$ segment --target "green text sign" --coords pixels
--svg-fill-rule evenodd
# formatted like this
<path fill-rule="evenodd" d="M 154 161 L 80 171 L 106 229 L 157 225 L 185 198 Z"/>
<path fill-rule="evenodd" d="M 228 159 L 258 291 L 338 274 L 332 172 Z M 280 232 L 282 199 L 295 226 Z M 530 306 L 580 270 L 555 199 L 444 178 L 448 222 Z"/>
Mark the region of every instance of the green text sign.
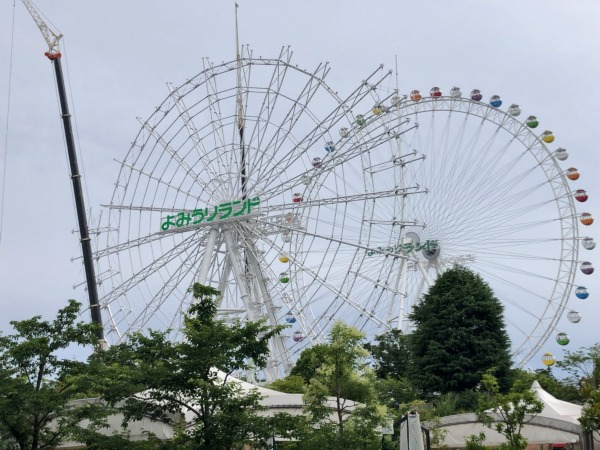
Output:
<path fill-rule="evenodd" d="M 192 225 L 197 225 L 203 223 L 208 223 L 234 217 L 238 217 L 250 214 L 253 207 L 257 207 L 260 203 L 259 197 L 243 200 L 238 200 L 221 204 L 217 206 L 204 208 L 186 212 L 182 212 L 172 215 L 168 215 L 162 219 L 161 230 L 166 231 L 172 228 L 180 228 Z"/>

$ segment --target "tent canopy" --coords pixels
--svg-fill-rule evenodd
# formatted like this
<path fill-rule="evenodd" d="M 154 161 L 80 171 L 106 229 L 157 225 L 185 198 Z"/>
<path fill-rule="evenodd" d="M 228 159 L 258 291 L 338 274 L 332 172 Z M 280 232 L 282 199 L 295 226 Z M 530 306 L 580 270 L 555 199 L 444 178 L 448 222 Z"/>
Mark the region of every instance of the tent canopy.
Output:
<path fill-rule="evenodd" d="M 545 406 L 539 416 L 557 419 L 567 421 L 579 425 L 578 419 L 582 414 L 582 406 L 557 399 L 553 396 L 541 388 L 541 387 L 537 380 L 533 382 L 531 389 L 535 392 L 536 396 Z"/>

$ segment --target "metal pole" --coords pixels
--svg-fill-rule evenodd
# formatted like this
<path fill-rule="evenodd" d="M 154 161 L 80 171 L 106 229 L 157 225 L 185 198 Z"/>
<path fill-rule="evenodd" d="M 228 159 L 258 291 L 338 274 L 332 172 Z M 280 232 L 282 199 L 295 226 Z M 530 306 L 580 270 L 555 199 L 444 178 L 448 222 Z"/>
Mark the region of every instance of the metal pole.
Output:
<path fill-rule="evenodd" d="M 48 56 L 54 65 L 61 108 L 61 112 L 69 161 L 80 236 L 89 300 L 92 322 L 100 325 L 97 335 L 99 340 L 104 341 L 104 334 L 102 326 L 101 312 L 99 302 L 92 252 L 87 223 L 83 193 L 81 182 L 81 176 L 79 172 L 71 122 L 71 116 L 69 112 L 65 86 L 60 59 L 60 54 Z"/>

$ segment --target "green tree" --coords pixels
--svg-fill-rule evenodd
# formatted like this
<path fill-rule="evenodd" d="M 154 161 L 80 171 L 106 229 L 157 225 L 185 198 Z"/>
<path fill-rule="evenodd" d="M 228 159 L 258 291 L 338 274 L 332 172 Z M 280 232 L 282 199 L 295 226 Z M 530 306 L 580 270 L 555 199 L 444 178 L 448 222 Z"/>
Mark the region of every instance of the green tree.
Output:
<path fill-rule="evenodd" d="M 507 394 L 501 394 L 497 379 L 488 372 L 482 376 L 482 385 L 488 394 L 487 401 L 483 401 L 477 413 L 479 420 L 487 427 L 506 437 L 507 443 L 504 447 L 510 450 L 524 450 L 527 446 L 527 440 L 521 433 L 523 425 L 532 419 L 543 410 L 543 403 L 538 399 L 533 391 L 529 390 L 518 392 L 512 391 Z"/>
<path fill-rule="evenodd" d="M 295 393 L 300 394 L 304 392 L 305 382 L 301 376 L 297 375 L 290 375 L 284 378 L 275 380 L 264 387 L 271 389 L 281 392 L 290 393 Z"/>
<path fill-rule="evenodd" d="M 112 405 L 122 403 L 120 409 L 124 415 L 124 424 L 147 417 L 173 426 L 176 432 L 173 442 L 176 448 L 212 449 L 239 446 L 245 442 L 266 440 L 274 433 L 270 419 L 258 416 L 260 396 L 257 391 L 244 391 L 241 385 L 228 379 L 234 372 L 248 370 L 250 365 L 265 368 L 269 351 L 268 339 L 281 332 L 283 327 L 273 327 L 257 321 L 227 323 L 216 318 L 217 310 L 215 298 L 219 291 L 196 283 L 191 290 L 196 301 L 185 316 L 182 331 L 184 339 L 174 343 L 165 332 L 152 331 L 147 336 L 140 333 L 132 335 L 128 342 L 117 345 L 96 356 L 95 365 L 108 381 L 103 387 L 102 398 Z"/>
<path fill-rule="evenodd" d="M 309 383 L 311 379 L 315 376 L 317 370 L 322 364 L 328 349 L 326 344 L 317 344 L 304 350 L 296 362 L 290 373 L 290 375 L 302 377 L 305 383 Z"/>
<path fill-rule="evenodd" d="M 407 378 L 396 379 L 390 378 L 377 378 L 374 385 L 379 401 L 388 408 L 394 411 L 398 410 L 399 405 L 408 403 L 418 398 L 418 393 Z"/>
<path fill-rule="evenodd" d="M 440 276 L 423 297 L 422 302 L 414 307 L 411 317 L 417 327 L 409 339 L 412 358 L 412 378 L 424 395 L 430 397 L 434 395 L 475 389 L 486 371 L 493 368 L 503 391 L 507 391 L 511 384 L 511 372 L 510 343 L 503 320 L 503 307 L 490 288 L 480 276 L 461 266 L 456 266 Z"/>
<path fill-rule="evenodd" d="M 579 420 L 585 430 L 592 433 L 600 431 L 600 342 L 588 347 L 584 347 L 574 352 L 566 351 L 563 360 L 556 362 L 559 367 L 569 373 L 568 382 L 579 391 L 581 400 L 584 404 L 583 413 Z"/>
<path fill-rule="evenodd" d="M 107 410 L 102 404 L 91 402 L 74 409 L 69 406 L 69 401 L 86 396 L 91 385 L 87 363 L 64 357 L 65 351 L 73 345 L 88 346 L 92 349 L 97 343 L 97 325 L 77 321 L 81 305 L 71 299 L 65 308 L 61 309 L 53 321 L 43 321 L 39 315 L 28 320 L 10 322 L 16 334 L 0 337 L 0 449 L 43 449 L 56 447 L 63 441 L 75 438 L 79 431 L 79 422 L 85 418 L 95 421 L 105 416 Z"/>
<path fill-rule="evenodd" d="M 362 346 L 364 334 L 341 322 L 336 322 L 330 331 L 328 343 L 321 348 L 322 354 L 321 364 L 310 381 L 304 396 L 305 405 L 311 419 L 311 427 L 302 438 L 303 447 L 312 448 L 309 443 L 314 442 L 315 448 L 351 449 L 356 448 L 378 448 L 381 438 L 375 431 L 376 427 L 384 421 L 385 409 L 376 401 L 376 393 L 373 386 L 374 376 L 367 362 L 368 353 Z"/>
<path fill-rule="evenodd" d="M 488 450 L 488 448 L 482 444 L 486 441 L 486 436 L 484 432 L 481 432 L 476 435 L 473 434 L 468 436 L 465 442 L 466 444 L 466 450 Z"/>
<path fill-rule="evenodd" d="M 578 387 L 583 400 L 587 399 L 596 389 L 600 388 L 600 342 L 588 347 L 584 347 L 575 351 L 565 351 L 565 355 L 562 360 L 557 361 L 557 366 L 569 374 L 567 381 L 573 385 Z"/>
<path fill-rule="evenodd" d="M 363 346 L 370 353 L 375 369 L 376 378 L 375 387 L 379 401 L 387 407 L 395 425 L 393 435 L 387 436 L 382 445 L 387 446 L 393 446 L 393 442 L 397 440 L 400 432 L 399 423 L 396 419 L 400 419 L 404 415 L 402 411 L 403 405 L 410 404 L 418 398 L 418 393 L 410 379 L 410 371 L 409 367 L 411 359 L 408 344 L 409 336 L 405 335 L 398 329 L 392 329 L 375 337 L 375 343 L 367 343 Z"/>
<path fill-rule="evenodd" d="M 378 378 L 386 378 L 399 379 L 409 377 L 409 367 L 411 358 L 408 343 L 408 336 L 404 335 L 401 330 L 395 329 L 391 329 L 385 333 L 375 337 L 376 343 L 365 343 L 364 348 L 371 353 L 375 367 L 375 371 Z"/>
<path fill-rule="evenodd" d="M 591 393 L 586 403 L 583 408 L 582 415 L 579 419 L 583 429 L 589 432 L 594 433 L 600 432 L 600 389 L 597 389 Z"/>

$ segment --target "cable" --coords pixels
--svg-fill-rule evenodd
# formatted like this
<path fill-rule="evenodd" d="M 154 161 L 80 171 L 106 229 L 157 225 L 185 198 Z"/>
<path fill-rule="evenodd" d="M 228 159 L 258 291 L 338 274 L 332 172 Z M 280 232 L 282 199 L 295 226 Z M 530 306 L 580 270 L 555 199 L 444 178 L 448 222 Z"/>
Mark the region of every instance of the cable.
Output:
<path fill-rule="evenodd" d="M 13 10 L 11 34 L 11 39 L 9 63 L 8 91 L 7 100 L 7 107 L 5 131 L 5 140 L 3 160 L 2 181 L 0 199 L 0 249 L 2 244 L 3 228 L 4 206 L 6 182 L 7 165 L 8 143 L 8 133 L 9 129 L 10 107 L 11 90 L 12 80 L 13 52 L 14 44 L 15 14 L 16 16 L 16 1 L 13 1 Z"/>

